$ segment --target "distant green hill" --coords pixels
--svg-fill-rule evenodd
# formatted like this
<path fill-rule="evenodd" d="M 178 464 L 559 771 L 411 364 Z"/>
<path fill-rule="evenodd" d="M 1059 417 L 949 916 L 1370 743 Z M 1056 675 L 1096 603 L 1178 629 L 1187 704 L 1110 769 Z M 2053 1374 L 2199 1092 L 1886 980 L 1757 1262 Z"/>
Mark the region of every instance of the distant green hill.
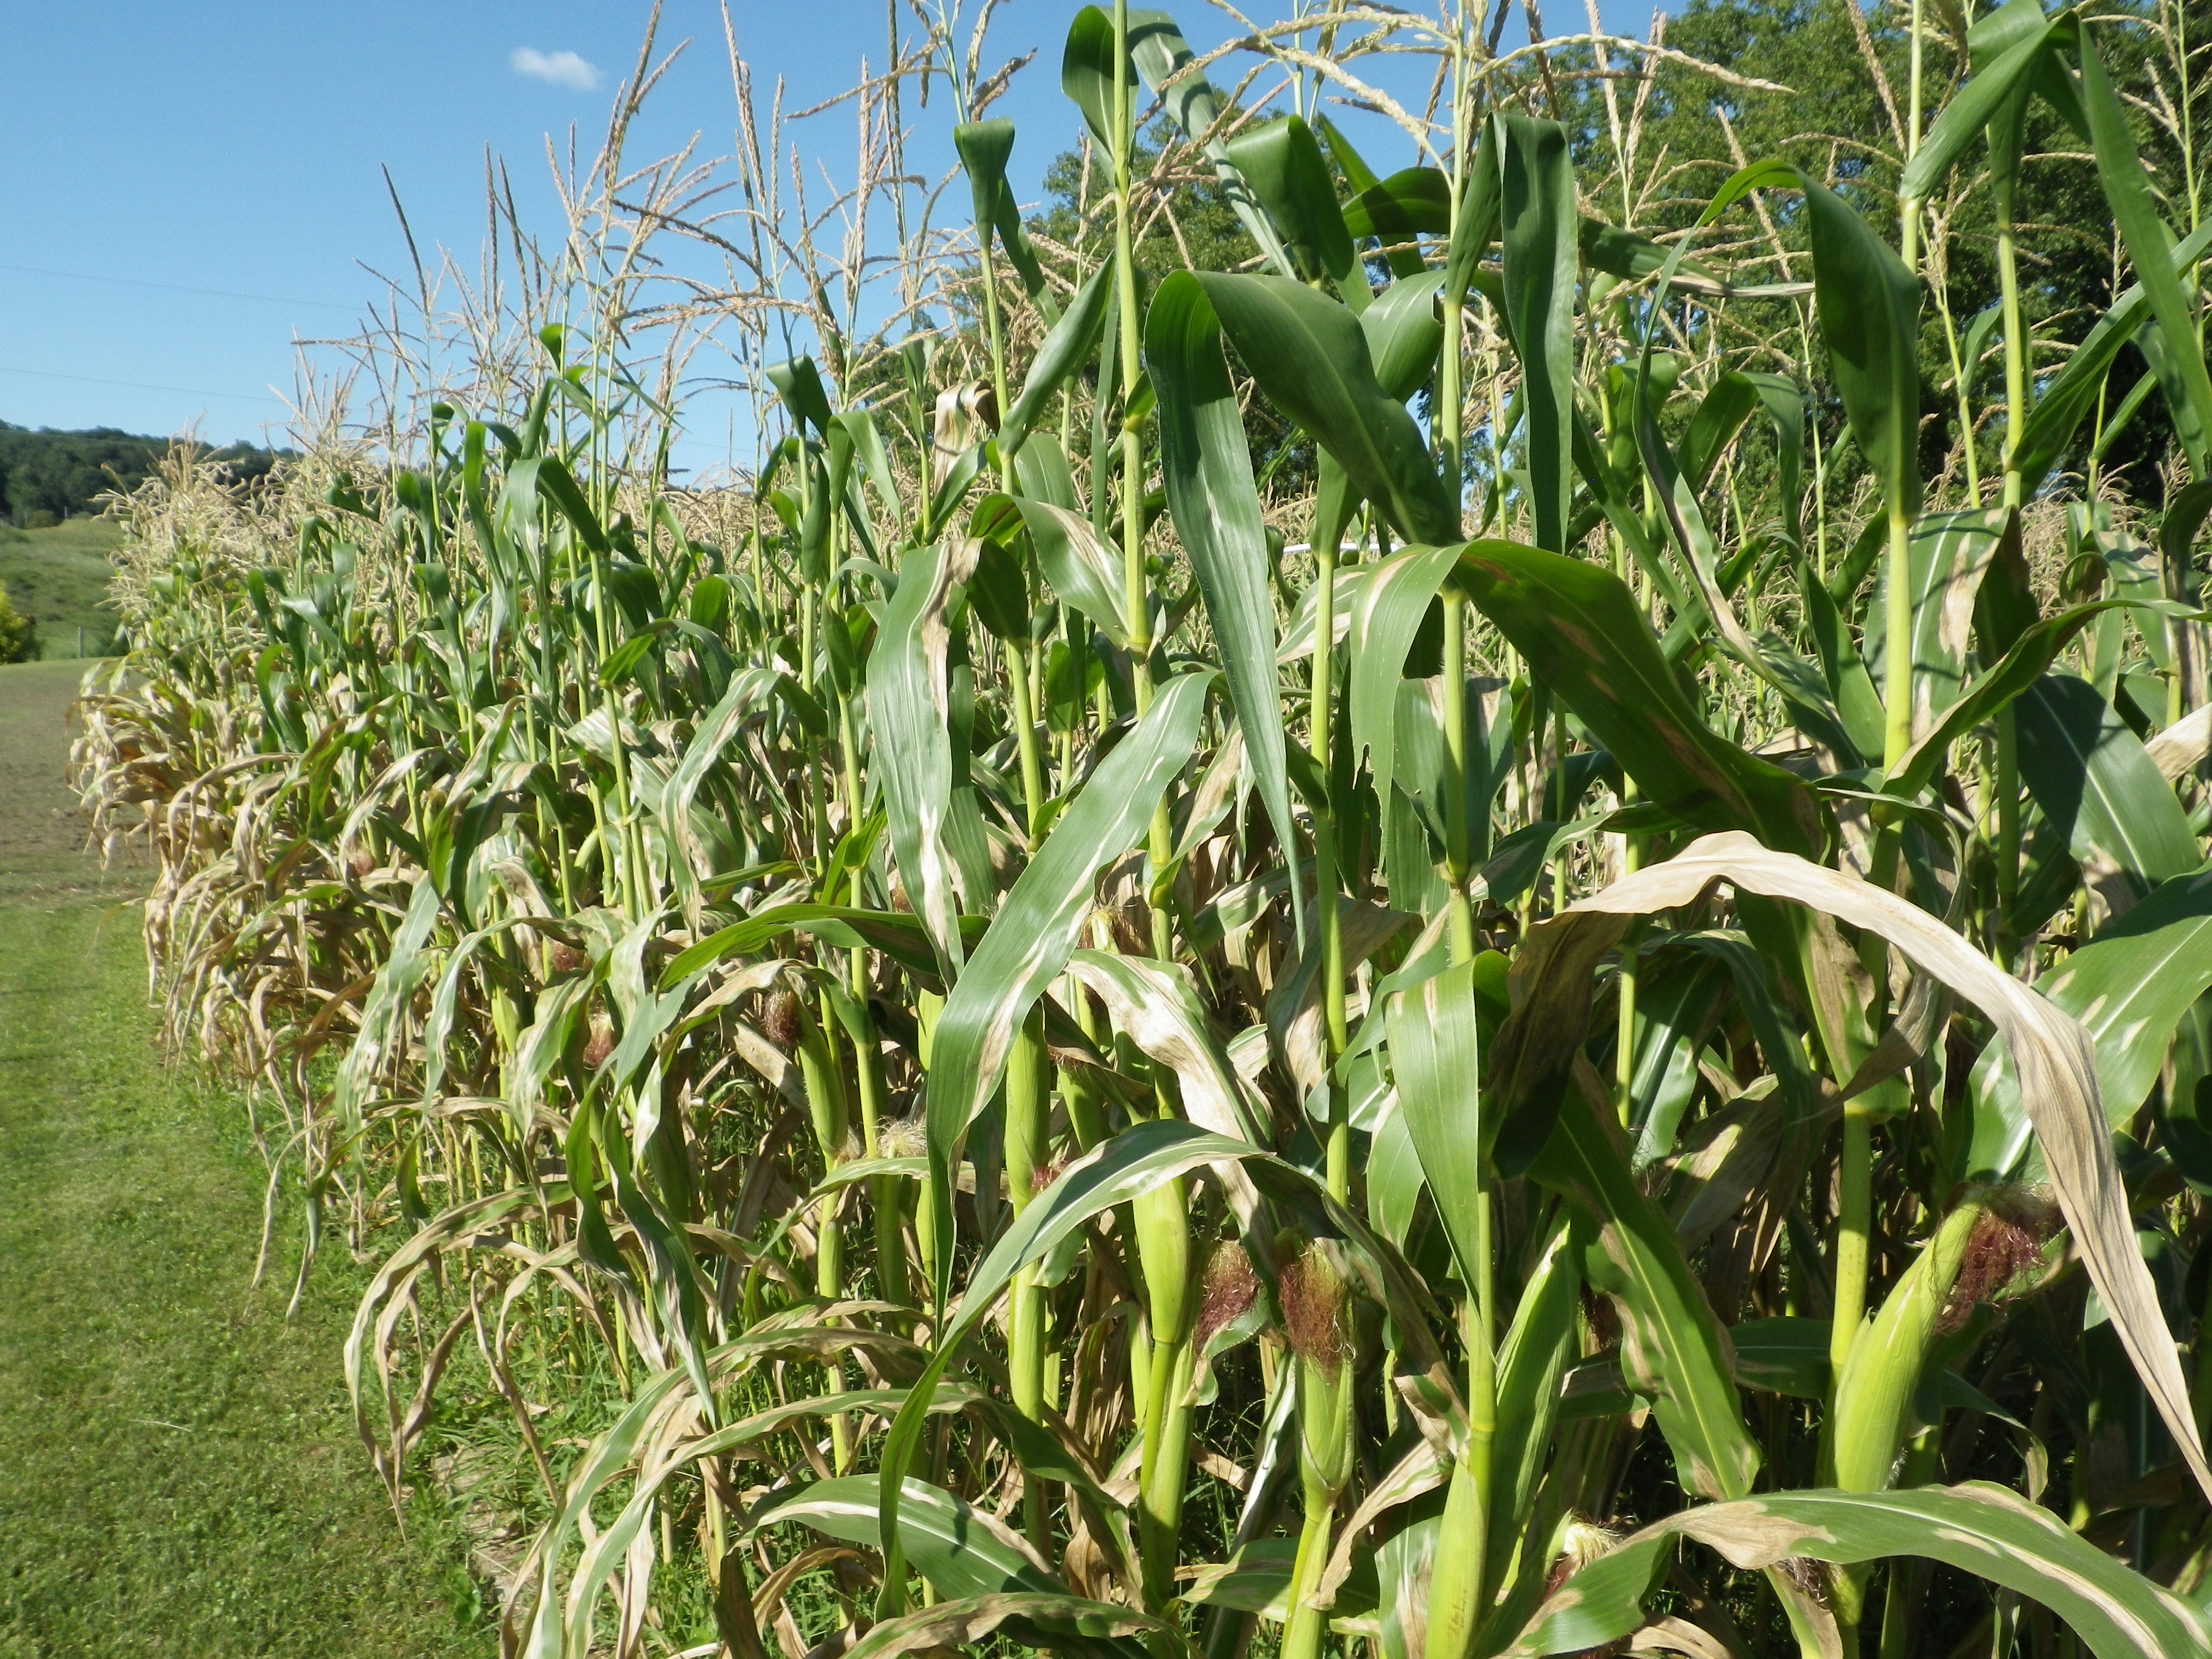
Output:
<path fill-rule="evenodd" d="M 172 441 L 104 428 L 75 431 L 26 428 L 0 421 L 0 502 L 8 521 L 19 528 L 44 526 L 92 512 L 98 496 L 107 490 L 135 489 L 168 448 Z M 265 475 L 276 458 L 273 452 L 247 445 L 234 445 L 213 452 L 240 481 Z"/>
<path fill-rule="evenodd" d="M 35 619 L 41 657 L 50 659 L 79 655 L 81 629 L 83 655 L 106 655 L 119 618 L 104 603 L 112 574 L 106 556 L 121 541 L 121 526 L 113 521 L 82 517 L 50 528 L 21 531 L 0 525 L 0 580 L 15 611 Z"/>

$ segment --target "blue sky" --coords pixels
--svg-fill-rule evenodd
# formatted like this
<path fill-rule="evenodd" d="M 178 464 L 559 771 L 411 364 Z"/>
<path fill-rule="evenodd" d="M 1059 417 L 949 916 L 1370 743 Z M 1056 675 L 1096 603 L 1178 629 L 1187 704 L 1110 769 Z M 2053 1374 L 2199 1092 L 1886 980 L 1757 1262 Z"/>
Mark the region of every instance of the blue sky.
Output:
<path fill-rule="evenodd" d="M 222 3 L 209 8 L 7 0 L 0 10 L 15 70 L 0 111 L 0 418 L 21 424 L 173 432 L 193 425 L 212 440 L 264 439 L 285 412 L 270 389 L 292 386 L 295 339 L 345 333 L 407 257 L 383 179 L 387 167 L 419 241 L 472 256 L 483 236 L 484 151 L 505 156 L 526 218 L 550 236 L 559 224 L 544 154 L 548 133 L 565 146 L 571 123 L 586 158 L 603 133 L 612 88 L 633 62 L 650 7 L 639 3 Z M 884 0 L 732 0 L 731 15 L 763 100 L 781 74 L 787 108 L 800 108 L 849 85 L 863 53 L 880 66 L 887 42 Z M 667 0 L 660 43 L 692 43 L 651 101 L 631 154 L 659 153 L 697 134 L 705 156 L 728 151 L 735 112 L 718 7 L 708 0 Z M 992 23 L 988 64 L 1040 48 L 994 112 L 1018 122 L 1017 179 L 1027 196 L 1053 150 L 1072 142 L 1078 118 L 1058 91 L 1058 56 L 1073 0 L 1008 0 Z M 817 121 L 818 159 L 834 176 L 850 173 L 854 124 L 842 113 Z M 702 467 L 722 459 L 725 418 L 702 408 L 678 462 Z M 1192 0 L 1173 9 L 1200 50 L 1229 36 L 1231 19 Z M 915 138 L 933 174 L 951 160 L 943 104 L 933 99 Z M 1638 0 L 1605 0 L 1607 26 L 1641 34 L 1649 9 Z M 1553 31 L 1582 28 L 1581 12 L 1553 4 Z M 1382 148 L 1378 166 L 1413 159 Z"/>

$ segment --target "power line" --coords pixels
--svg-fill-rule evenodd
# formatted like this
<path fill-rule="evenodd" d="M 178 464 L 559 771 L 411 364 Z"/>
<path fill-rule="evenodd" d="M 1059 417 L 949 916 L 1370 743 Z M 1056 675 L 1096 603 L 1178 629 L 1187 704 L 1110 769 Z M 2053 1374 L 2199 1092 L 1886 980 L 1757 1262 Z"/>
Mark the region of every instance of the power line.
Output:
<path fill-rule="evenodd" d="M 340 303 L 214 289 L 0 262 L 0 270 L 80 281 L 87 281 L 206 297 L 220 297 L 356 313 L 359 307 Z"/>
<path fill-rule="evenodd" d="M 97 377 L 0 365 L 0 373 L 91 384 L 258 403 L 283 402 L 276 393 L 244 394 L 103 377 Z"/>

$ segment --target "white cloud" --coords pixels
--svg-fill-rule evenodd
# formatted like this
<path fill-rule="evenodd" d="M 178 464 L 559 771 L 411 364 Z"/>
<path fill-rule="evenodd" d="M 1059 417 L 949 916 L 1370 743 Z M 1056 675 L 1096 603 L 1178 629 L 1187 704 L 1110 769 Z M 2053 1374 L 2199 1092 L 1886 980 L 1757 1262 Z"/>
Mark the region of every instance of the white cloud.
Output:
<path fill-rule="evenodd" d="M 597 69 L 575 52 L 565 50 L 548 53 L 529 47 L 519 47 L 511 54 L 511 65 L 515 73 L 566 87 L 587 90 L 599 86 L 601 76 Z"/>

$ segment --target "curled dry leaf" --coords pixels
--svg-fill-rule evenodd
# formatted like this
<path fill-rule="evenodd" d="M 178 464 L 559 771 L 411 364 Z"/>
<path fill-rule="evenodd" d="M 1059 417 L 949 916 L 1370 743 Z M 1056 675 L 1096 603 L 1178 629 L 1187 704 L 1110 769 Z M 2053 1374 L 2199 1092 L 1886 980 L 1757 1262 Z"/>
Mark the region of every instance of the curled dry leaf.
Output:
<path fill-rule="evenodd" d="M 2212 1494 L 2212 1480 L 2172 1338 L 2138 1246 L 2099 1097 L 2094 1050 L 2080 1024 L 1996 966 L 1963 937 L 1898 896 L 1855 878 L 1764 847 L 1749 834 L 1726 832 L 1700 838 L 1676 857 L 1626 878 L 1535 930 L 1582 957 L 1595 939 L 1616 939 L 1630 917 L 1689 904 L 1715 883 L 1808 906 L 1885 939 L 1987 1016 L 2009 1047 L 2021 1078 L 2022 1098 L 2041 1144 L 2052 1188 L 2094 1283 L 2138 1375 L 2199 1485 Z"/>

